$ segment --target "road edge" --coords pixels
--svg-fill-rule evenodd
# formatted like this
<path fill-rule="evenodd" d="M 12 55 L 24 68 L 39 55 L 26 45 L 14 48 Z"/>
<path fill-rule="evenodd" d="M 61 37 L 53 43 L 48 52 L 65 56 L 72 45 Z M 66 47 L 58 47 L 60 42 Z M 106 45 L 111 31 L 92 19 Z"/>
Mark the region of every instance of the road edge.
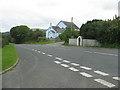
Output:
<path fill-rule="evenodd" d="M 3 70 L 5 71 L 0 72 L 0 76 L 1 75 L 5 73 L 11 69 L 16 67 L 19 62 L 19 58 L 17 58 L 17 60 L 14 65 L 13 65 L 7 69 Z"/>

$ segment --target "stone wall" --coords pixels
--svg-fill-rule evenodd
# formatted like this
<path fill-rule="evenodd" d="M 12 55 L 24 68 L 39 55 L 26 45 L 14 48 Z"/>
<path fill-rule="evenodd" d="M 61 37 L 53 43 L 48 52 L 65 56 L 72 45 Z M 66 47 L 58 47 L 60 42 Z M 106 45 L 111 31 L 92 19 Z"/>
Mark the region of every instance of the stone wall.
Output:
<path fill-rule="evenodd" d="M 83 44 L 81 45 L 86 46 L 100 46 L 100 44 L 97 40 L 91 39 L 83 39 Z"/>
<path fill-rule="evenodd" d="M 72 45 L 77 45 L 77 39 L 69 39 L 69 44 Z"/>
<path fill-rule="evenodd" d="M 81 46 L 100 46 L 100 44 L 97 40 L 91 39 L 82 39 L 82 43 Z M 75 39 L 69 39 L 69 44 L 72 45 L 77 45 L 78 42 L 79 44 L 79 40 Z"/>

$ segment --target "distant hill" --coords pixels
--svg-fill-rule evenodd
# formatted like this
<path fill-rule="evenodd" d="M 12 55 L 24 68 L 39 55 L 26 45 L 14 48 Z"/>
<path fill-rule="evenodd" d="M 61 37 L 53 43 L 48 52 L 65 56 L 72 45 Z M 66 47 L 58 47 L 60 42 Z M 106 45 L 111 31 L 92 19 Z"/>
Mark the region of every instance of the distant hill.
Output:
<path fill-rule="evenodd" d="M 11 33 L 9 32 L 4 32 L 1 34 L 5 35 L 9 35 Z"/>

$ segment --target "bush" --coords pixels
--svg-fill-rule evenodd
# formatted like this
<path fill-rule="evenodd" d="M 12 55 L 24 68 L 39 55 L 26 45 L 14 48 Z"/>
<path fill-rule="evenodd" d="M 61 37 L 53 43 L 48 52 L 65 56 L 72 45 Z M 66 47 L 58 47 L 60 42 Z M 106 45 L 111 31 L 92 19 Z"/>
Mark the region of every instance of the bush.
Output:
<path fill-rule="evenodd" d="M 8 39 L 7 38 L 3 38 L 2 41 L 2 48 L 6 45 L 10 44 L 8 43 Z"/>
<path fill-rule="evenodd" d="M 95 20 L 89 21 L 81 26 L 80 30 L 80 32 L 81 30 L 80 35 L 84 37 L 82 38 L 91 39 L 95 39 L 99 42 L 104 46 L 114 45 L 115 47 L 115 45 L 119 46 L 120 44 L 120 39 L 119 41 L 120 37 L 120 28 L 119 24 L 120 22 L 120 18 L 116 18 L 118 17 L 114 18 L 116 19 L 104 21 L 102 20 Z"/>

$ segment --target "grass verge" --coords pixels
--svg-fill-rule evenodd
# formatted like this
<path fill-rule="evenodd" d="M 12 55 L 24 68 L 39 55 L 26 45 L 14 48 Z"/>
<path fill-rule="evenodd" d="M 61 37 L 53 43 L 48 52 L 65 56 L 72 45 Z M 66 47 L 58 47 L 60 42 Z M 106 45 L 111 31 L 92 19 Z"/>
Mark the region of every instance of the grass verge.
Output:
<path fill-rule="evenodd" d="M 16 60 L 17 60 L 17 56 L 16 49 L 15 50 L 14 45 L 7 45 L 3 48 L 2 49 L 2 70 L 4 70 L 10 67 L 15 64 Z"/>
<path fill-rule="evenodd" d="M 2 70 L 2 48 L 0 48 L 0 73 Z"/>
<path fill-rule="evenodd" d="M 42 45 L 46 44 L 55 43 L 52 41 L 44 41 L 40 42 L 27 42 L 23 44 L 31 44 Z"/>
<path fill-rule="evenodd" d="M 119 49 L 120 47 L 120 46 L 116 45 L 104 45 L 100 46 L 84 46 L 84 48 L 88 48 L 91 47 L 96 48 L 100 48 L 113 49 Z M 83 47 L 81 46 L 73 45 L 69 45 L 69 43 L 65 43 L 61 45 L 69 46 L 80 47 Z"/>

